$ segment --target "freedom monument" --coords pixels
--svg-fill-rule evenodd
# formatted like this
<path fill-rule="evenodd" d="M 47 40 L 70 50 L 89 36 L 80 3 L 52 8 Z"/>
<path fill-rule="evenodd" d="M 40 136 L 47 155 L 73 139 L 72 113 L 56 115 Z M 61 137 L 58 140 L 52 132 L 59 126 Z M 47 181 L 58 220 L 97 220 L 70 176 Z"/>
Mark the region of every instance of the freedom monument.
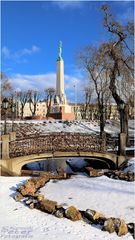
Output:
<path fill-rule="evenodd" d="M 58 54 L 56 70 L 56 94 L 54 98 L 54 103 L 51 109 L 49 116 L 50 117 L 57 119 L 69 120 L 73 120 L 75 119 L 75 115 L 74 114 L 71 110 L 71 106 L 68 104 L 65 93 L 64 84 L 64 61 L 62 57 L 62 42 L 60 41 L 59 43 Z"/>

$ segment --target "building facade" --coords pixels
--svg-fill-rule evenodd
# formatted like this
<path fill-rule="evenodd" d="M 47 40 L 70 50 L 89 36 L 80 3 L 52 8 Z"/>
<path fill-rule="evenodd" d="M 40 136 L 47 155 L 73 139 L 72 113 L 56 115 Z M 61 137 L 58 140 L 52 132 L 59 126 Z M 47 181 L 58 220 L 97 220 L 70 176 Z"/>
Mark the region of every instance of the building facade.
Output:
<path fill-rule="evenodd" d="M 35 117 L 40 118 L 42 117 L 43 118 L 47 117 L 46 116 L 47 111 L 46 102 L 44 101 L 39 101 L 36 106 L 36 108 Z M 29 102 L 26 102 L 25 106 L 24 107 L 23 117 L 26 118 L 32 117 L 32 113 L 30 109 L 30 105 Z M 22 107 L 21 103 L 19 101 L 18 104 L 18 115 L 19 119 L 21 117 Z M 32 109 L 33 111 L 33 107 L 32 105 Z"/>

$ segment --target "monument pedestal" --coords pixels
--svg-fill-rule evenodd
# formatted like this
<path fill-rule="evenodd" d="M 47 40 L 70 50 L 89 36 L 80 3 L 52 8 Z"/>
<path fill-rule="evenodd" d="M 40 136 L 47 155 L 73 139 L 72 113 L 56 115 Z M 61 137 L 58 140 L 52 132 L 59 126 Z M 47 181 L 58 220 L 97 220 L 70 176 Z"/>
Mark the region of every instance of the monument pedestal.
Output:
<path fill-rule="evenodd" d="M 75 117 L 74 113 L 71 112 L 71 106 L 69 105 L 54 105 L 51 110 L 50 114 L 49 115 L 50 118 L 65 120 L 75 120 Z"/>

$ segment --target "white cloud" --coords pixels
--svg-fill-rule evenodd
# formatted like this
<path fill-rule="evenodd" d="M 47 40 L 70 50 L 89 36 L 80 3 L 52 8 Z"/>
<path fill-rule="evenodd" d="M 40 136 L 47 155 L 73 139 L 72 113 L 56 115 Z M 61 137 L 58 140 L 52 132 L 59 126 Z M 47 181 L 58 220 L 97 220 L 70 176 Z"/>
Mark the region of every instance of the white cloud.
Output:
<path fill-rule="evenodd" d="M 70 9 L 74 8 L 78 8 L 82 7 L 83 1 L 73 0 L 75 1 L 52 1 L 53 4 L 58 7 L 62 10 L 64 10 L 68 8 L 69 9 L 70 7 Z"/>
<path fill-rule="evenodd" d="M 2 55 L 6 58 L 10 58 L 10 51 L 5 45 L 2 49 Z"/>
<path fill-rule="evenodd" d="M 56 84 L 56 74 L 54 73 L 48 73 L 46 74 L 29 75 L 21 74 L 15 74 L 15 75 L 11 77 L 12 83 L 15 90 L 24 91 L 31 89 L 35 89 L 38 90 L 43 93 L 44 89 L 51 87 L 55 88 Z M 76 77 L 68 75 L 65 75 L 65 90 L 67 98 L 70 101 L 74 101 L 75 93 L 74 85 L 76 84 L 78 100 L 79 99 L 81 102 L 82 98 L 81 100 L 83 93 L 82 79 L 80 79 Z"/>
<path fill-rule="evenodd" d="M 25 48 L 14 53 L 14 56 L 17 58 L 19 58 L 23 56 L 30 55 L 31 55 L 35 53 L 40 51 L 40 48 L 34 45 L 30 48 L 32 49 Z"/>
<path fill-rule="evenodd" d="M 81 79 L 76 78 L 78 77 L 74 77 L 69 75 L 65 75 L 65 86 L 66 90 L 72 90 L 74 87 L 75 84 L 77 88 L 78 87 L 80 90 L 82 82 Z"/>
<path fill-rule="evenodd" d="M 78 102 L 83 101 L 83 83 L 81 78 L 76 77 L 68 75 L 65 75 L 65 90 L 67 97 L 68 100 L 72 102 L 76 101 L 75 100 L 76 97 Z"/>
<path fill-rule="evenodd" d="M 3 57 L 9 59 L 16 60 L 20 59 L 25 56 L 25 57 L 28 56 L 29 56 L 36 53 L 40 51 L 40 48 L 38 46 L 34 45 L 30 48 L 31 49 L 26 48 L 19 50 L 15 52 L 11 52 L 10 48 L 9 50 L 8 47 L 4 46 L 2 49 L 2 53 Z"/>
<path fill-rule="evenodd" d="M 16 74 L 13 76 L 12 77 L 12 82 L 15 89 L 18 88 L 22 90 L 35 89 L 43 90 L 48 87 L 55 87 L 55 83 L 56 75 L 55 73 L 50 73 L 48 74 L 31 75 L 20 74 Z"/>

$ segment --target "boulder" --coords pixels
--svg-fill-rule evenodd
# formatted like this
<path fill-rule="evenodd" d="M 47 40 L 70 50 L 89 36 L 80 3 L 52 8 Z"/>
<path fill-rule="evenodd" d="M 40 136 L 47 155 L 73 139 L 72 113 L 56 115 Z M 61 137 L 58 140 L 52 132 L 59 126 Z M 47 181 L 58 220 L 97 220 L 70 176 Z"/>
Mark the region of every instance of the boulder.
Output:
<path fill-rule="evenodd" d="M 32 197 L 29 198 L 25 200 L 24 201 L 27 206 L 29 206 L 31 203 L 36 204 L 38 203 L 38 200 L 36 198 Z"/>
<path fill-rule="evenodd" d="M 93 219 L 93 217 L 96 212 L 95 210 L 87 209 L 86 212 L 89 218 L 89 220 Z"/>
<path fill-rule="evenodd" d="M 32 199 L 27 199 L 25 202 L 26 205 L 30 205 L 32 203 Z"/>
<path fill-rule="evenodd" d="M 121 222 L 119 218 L 113 218 L 114 226 L 116 233 L 118 233 L 120 225 Z"/>
<path fill-rule="evenodd" d="M 65 209 L 63 207 L 59 208 L 57 211 L 56 209 L 55 216 L 59 218 L 63 218 L 65 214 Z"/>
<path fill-rule="evenodd" d="M 85 217 L 89 220 L 94 223 L 104 223 L 104 222 L 106 219 L 103 214 L 94 210 L 88 209 L 87 209 L 85 213 Z"/>
<path fill-rule="evenodd" d="M 134 239 L 135 237 L 135 224 L 133 223 L 128 223 L 127 225 L 129 233 L 130 232 Z"/>
<path fill-rule="evenodd" d="M 44 200 L 44 198 L 45 198 L 43 194 L 38 194 L 37 199 L 39 202 Z"/>
<path fill-rule="evenodd" d="M 91 177 L 98 177 L 104 175 L 104 172 L 100 170 L 93 169 L 92 167 L 85 167 L 85 172 Z"/>
<path fill-rule="evenodd" d="M 81 212 L 80 214 L 79 210 L 78 210 L 73 206 L 68 207 L 65 211 L 65 216 L 69 219 L 73 221 L 77 221 L 82 219 Z"/>
<path fill-rule="evenodd" d="M 104 175 L 110 178 L 115 178 L 113 177 L 118 175 L 114 175 L 116 174 L 112 171 L 107 171 L 109 172 L 105 172 Z"/>
<path fill-rule="evenodd" d="M 36 190 L 42 187 L 49 181 L 49 177 L 45 176 L 42 176 L 38 177 L 34 177 L 27 181 L 33 182 L 35 186 Z"/>
<path fill-rule="evenodd" d="M 121 218 L 119 228 L 117 233 L 119 237 L 120 236 L 125 235 L 128 233 L 128 227 L 124 220 L 122 219 Z"/>
<path fill-rule="evenodd" d="M 109 171 L 108 173 L 104 173 L 105 175 L 109 177 L 114 179 L 118 179 L 126 181 L 134 181 L 135 179 L 134 174 L 135 173 L 130 171 L 126 172 L 125 172 L 117 170 L 112 170 L 114 171 Z"/>
<path fill-rule="evenodd" d="M 105 218 L 103 214 L 99 212 L 96 211 L 93 217 L 94 218 L 92 219 L 96 221 L 105 220 Z"/>
<path fill-rule="evenodd" d="M 87 215 L 86 211 L 84 211 L 80 210 L 80 211 L 83 221 L 89 224 L 90 223 L 88 217 L 87 219 Z"/>
<path fill-rule="evenodd" d="M 57 207 L 57 209 L 59 209 L 63 207 L 63 205 L 62 204 L 58 204 Z"/>
<path fill-rule="evenodd" d="M 107 219 L 104 223 L 103 229 L 101 230 L 108 231 L 110 233 L 116 232 L 115 231 L 114 221 L 113 218 L 108 218 L 110 219 Z"/>
<path fill-rule="evenodd" d="M 24 198 L 22 194 L 18 192 L 17 191 L 14 198 L 16 201 L 20 201 Z"/>
<path fill-rule="evenodd" d="M 30 203 L 29 207 L 30 209 L 34 209 L 35 206 L 33 202 L 31 203 Z"/>
<path fill-rule="evenodd" d="M 40 204 L 39 208 L 43 211 L 50 213 L 54 213 L 56 211 L 57 203 L 57 202 L 46 199 L 45 199 L 41 201 Z"/>
<path fill-rule="evenodd" d="M 108 231 L 110 233 L 114 232 L 114 231 L 116 232 L 118 236 L 126 235 L 128 232 L 128 227 L 124 220 L 123 219 L 115 218 L 110 218 L 106 220 L 103 227 L 103 230 Z"/>
<path fill-rule="evenodd" d="M 58 175 L 62 176 L 63 178 L 67 178 L 67 174 L 64 170 L 63 168 L 58 168 L 57 171 Z"/>
<path fill-rule="evenodd" d="M 135 179 L 134 172 L 129 171 L 127 172 L 128 180 L 129 181 L 134 181 Z"/>
<path fill-rule="evenodd" d="M 119 172 L 121 171 L 117 170 L 112 171 L 116 174 L 114 175 L 119 175 Z"/>
<path fill-rule="evenodd" d="M 44 186 L 46 182 L 47 183 L 49 181 L 49 177 L 44 176 L 46 177 L 41 176 L 43 177 L 34 177 L 26 181 L 26 183 L 20 187 L 19 187 L 18 191 L 24 196 L 34 196 L 38 189 Z"/>
<path fill-rule="evenodd" d="M 20 187 L 19 187 L 18 191 L 24 196 L 33 196 L 36 190 L 34 183 L 31 181 L 27 181 L 26 184 L 25 184 Z"/>
<path fill-rule="evenodd" d="M 121 178 L 122 180 L 125 179 L 126 175 L 125 173 L 120 171 L 118 175 L 120 180 Z"/>

